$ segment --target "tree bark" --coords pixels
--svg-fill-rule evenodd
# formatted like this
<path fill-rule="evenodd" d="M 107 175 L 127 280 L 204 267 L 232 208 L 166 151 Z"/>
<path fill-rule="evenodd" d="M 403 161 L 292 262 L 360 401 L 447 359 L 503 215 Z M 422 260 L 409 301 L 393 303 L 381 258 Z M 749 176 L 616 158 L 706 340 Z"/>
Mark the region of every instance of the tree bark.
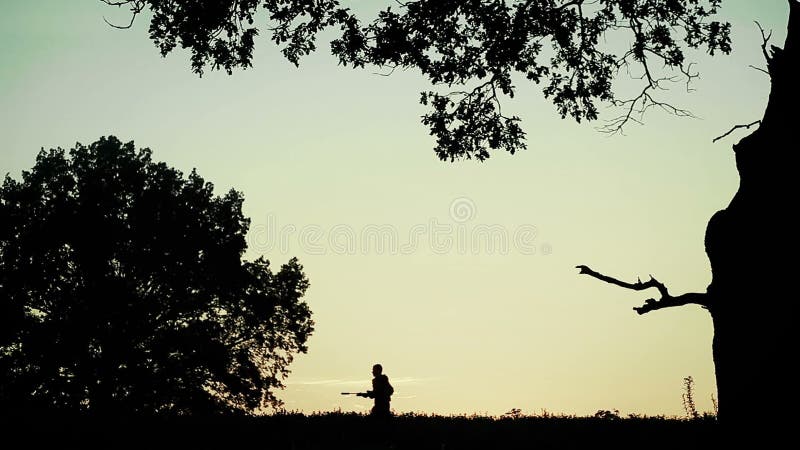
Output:
<path fill-rule="evenodd" d="M 771 87 L 768 104 L 759 128 L 733 146 L 741 185 L 728 207 L 714 214 L 706 230 L 706 251 L 711 264 L 713 278 L 707 292 L 711 300 L 709 309 L 714 325 L 713 353 L 718 393 L 720 422 L 736 430 L 755 429 L 752 425 L 766 426 L 777 418 L 787 418 L 793 413 L 794 383 L 795 373 L 790 368 L 796 355 L 793 309 L 796 294 L 792 288 L 795 270 L 790 262 L 797 247 L 797 235 L 792 217 L 797 201 L 791 158 L 797 149 L 797 109 L 800 105 L 798 92 L 800 39 L 800 1 L 789 0 L 790 10 L 787 38 L 783 49 L 774 47 L 767 53 Z"/>

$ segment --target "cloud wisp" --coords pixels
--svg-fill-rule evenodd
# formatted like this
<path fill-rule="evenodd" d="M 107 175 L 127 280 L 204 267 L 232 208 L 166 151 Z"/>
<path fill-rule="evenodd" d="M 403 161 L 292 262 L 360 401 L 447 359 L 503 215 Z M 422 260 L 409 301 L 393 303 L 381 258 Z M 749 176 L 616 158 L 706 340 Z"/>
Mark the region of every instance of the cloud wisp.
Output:
<path fill-rule="evenodd" d="M 371 385 L 371 379 L 350 380 L 336 379 L 319 379 L 315 380 L 306 380 L 287 382 L 287 386 L 344 386 L 367 385 Z M 412 384 L 418 384 L 435 379 L 433 378 L 405 377 L 398 377 L 396 378 L 391 378 L 390 381 L 393 385 Z"/>

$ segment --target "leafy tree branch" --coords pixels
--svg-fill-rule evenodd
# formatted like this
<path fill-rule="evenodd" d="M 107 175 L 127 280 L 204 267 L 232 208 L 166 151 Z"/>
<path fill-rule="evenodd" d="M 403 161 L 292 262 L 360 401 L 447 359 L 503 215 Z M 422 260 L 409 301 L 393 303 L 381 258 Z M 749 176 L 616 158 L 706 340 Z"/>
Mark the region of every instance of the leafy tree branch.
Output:
<path fill-rule="evenodd" d="M 297 66 L 302 58 L 317 49 L 317 35 L 328 28 L 338 29 L 339 36 L 330 42 L 330 49 L 341 65 L 357 68 L 373 66 L 381 70 L 416 69 L 434 85 L 444 87 L 441 92 L 424 92 L 420 100 L 433 110 L 421 118 L 436 140 L 435 152 L 441 160 L 487 159 L 495 149 L 512 153 L 525 148 L 525 135 L 516 116 L 501 113 L 499 104 L 516 93 L 514 80 L 523 79 L 538 85 L 562 118 L 570 117 L 578 122 L 598 120 L 598 105 L 604 103 L 618 107 L 623 112 L 600 129 L 618 133 L 631 122 L 640 122 L 646 112 L 654 107 L 678 116 L 693 117 L 690 112 L 658 98 L 657 94 L 670 81 L 690 82 L 696 77 L 685 57 L 685 50 L 704 48 L 710 53 L 730 53 L 730 24 L 713 20 L 722 0 L 604 0 L 599 2 L 582 0 L 421 0 L 392 3 L 367 22 L 336 0 L 223 0 L 215 2 L 171 2 L 160 0 L 101 1 L 109 5 L 130 6 L 134 16 L 145 8 L 151 10 L 150 37 L 165 56 L 178 46 L 191 50 L 191 68 L 201 76 L 207 67 L 228 72 L 252 66 L 252 50 L 259 31 L 254 18 L 263 10 L 272 40 L 288 60 Z M 633 98 L 618 98 L 613 84 L 623 70 L 643 84 Z M 630 44 L 620 57 L 604 44 L 611 36 L 623 36 Z M 453 92 L 472 92 L 452 102 Z"/>

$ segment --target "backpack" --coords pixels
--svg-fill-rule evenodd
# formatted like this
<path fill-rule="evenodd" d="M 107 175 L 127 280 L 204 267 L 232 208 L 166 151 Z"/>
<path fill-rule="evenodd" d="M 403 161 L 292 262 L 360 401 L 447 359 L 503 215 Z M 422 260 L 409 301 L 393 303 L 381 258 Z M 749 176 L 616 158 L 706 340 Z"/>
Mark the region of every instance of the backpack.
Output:
<path fill-rule="evenodd" d="M 388 395 L 389 396 L 393 395 L 394 391 L 394 389 L 390 383 L 388 377 L 385 375 L 383 375 L 383 378 L 386 384 L 386 391 Z"/>

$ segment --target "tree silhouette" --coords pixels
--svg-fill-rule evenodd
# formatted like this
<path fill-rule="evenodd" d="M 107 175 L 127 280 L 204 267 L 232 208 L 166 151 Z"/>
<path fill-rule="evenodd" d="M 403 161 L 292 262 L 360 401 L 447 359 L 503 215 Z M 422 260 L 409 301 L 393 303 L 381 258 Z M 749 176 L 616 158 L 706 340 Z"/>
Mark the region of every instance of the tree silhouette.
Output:
<path fill-rule="evenodd" d="M 67 153 L 61 148 L 38 153 L 35 166 L 17 181 L 7 176 L 0 189 L 0 401 L 4 408 L 49 408 L 97 413 L 176 414 L 192 413 L 243 412 L 280 404 L 273 391 L 280 388 L 294 353 L 306 351 L 305 343 L 313 328 L 310 310 L 301 299 L 309 283 L 295 258 L 273 273 L 267 260 L 242 261 L 249 221 L 242 213 L 243 194 L 232 190 L 220 197 L 194 170 L 187 178 L 181 172 L 151 160 L 151 152 L 108 136 L 88 146 L 78 144 Z"/>
<path fill-rule="evenodd" d="M 645 282 L 627 283 L 594 271 L 585 266 L 578 266 L 582 273 L 625 288 L 637 290 L 656 288 L 661 298 L 646 300 L 645 304 L 635 309 L 639 314 L 674 306 L 698 304 L 710 311 L 714 327 L 713 349 L 719 404 L 719 417 L 730 424 L 750 426 L 792 415 L 785 397 L 794 395 L 794 375 L 792 355 L 796 354 L 797 338 L 793 330 L 796 322 L 789 299 L 796 295 L 784 281 L 796 278 L 794 266 L 785 259 L 797 249 L 797 234 L 794 228 L 793 211 L 797 193 L 794 166 L 788 160 L 796 150 L 796 109 L 800 101 L 798 62 L 800 58 L 800 1 L 789 0 L 790 12 L 787 37 L 783 48 L 768 45 L 769 37 L 765 35 L 762 47 L 771 83 L 771 90 L 766 109 L 760 121 L 746 125 L 736 125 L 734 129 L 758 126 L 756 130 L 733 146 L 740 179 L 739 189 L 728 206 L 711 217 L 706 230 L 705 247 L 712 269 L 712 282 L 704 293 L 690 293 L 672 297 L 665 285 L 652 278 Z"/>
<path fill-rule="evenodd" d="M 250 67 L 256 29 L 253 22 L 260 7 L 270 19 L 272 39 L 295 65 L 302 56 L 315 50 L 317 33 L 334 26 L 342 32 L 330 45 L 340 63 L 354 67 L 415 68 L 446 92 L 424 92 L 420 100 L 433 109 L 422 118 L 436 140 L 435 151 L 442 160 L 490 157 L 490 150 L 503 149 L 512 153 L 526 146 L 518 118 L 502 113 L 500 99 L 515 94 L 514 75 L 539 84 L 561 116 L 582 120 L 597 119 L 597 102 L 609 102 L 622 108 L 620 117 L 607 124 L 608 131 L 618 131 L 653 107 L 683 116 L 691 114 L 656 97 L 657 90 L 672 81 L 690 81 L 697 75 L 686 60 L 684 49 L 704 47 L 710 52 L 730 52 L 729 25 L 711 19 L 717 12 L 722 0 L 481 0 L 421 0 L 402 2 L 381 12 L 376 19 L 366 24 L 335 0 L 232 0 L 186 4 L 152 0 L 102 1 L 132 8 L 131 24 L 144 9 L 151 11 L 150 35 L 164 56 L 178 45 L 191 50 L 192 69 L 200 75 L 205 67 L 228 70 Z M 800 2 L 790 0 L 789 32 L 784 48 L 769 47 L 765 35 L 763 48 L 772 85 L 768 106 L 761 121 L 735 128 L 759 127 L 733 147 L 742 184 L 729 206 L 711 217 L 706 233 L 706 248 L 714 278 L 706 292 L 673 297 L 659 281 L 626 283 L 579 265 L 581 272 L 624 287 L 639 290 L 656 287 L 662 298 L 647 300 L 638 313 L 693 303 L 709 309 L 715 329 L 713 348 L 721 420 L 734 424 L 755 419 L 757 410 L 791 414 L 783 391 L 793 385 L 791 363 L 796 346 L 791 305 L 793 265 L 780 263 L 798 247 L 792 211 L 797 191 L 790 156 L 796 150 L 795 109 L 799 103 L 797 78 Z M 641 91 L 631 98 L 616 98 L 612 83 L 622 68 L 641 81 Z M 600 39 L 621 32 L 631 44 L 618 55 L 608 51 Z"/>

